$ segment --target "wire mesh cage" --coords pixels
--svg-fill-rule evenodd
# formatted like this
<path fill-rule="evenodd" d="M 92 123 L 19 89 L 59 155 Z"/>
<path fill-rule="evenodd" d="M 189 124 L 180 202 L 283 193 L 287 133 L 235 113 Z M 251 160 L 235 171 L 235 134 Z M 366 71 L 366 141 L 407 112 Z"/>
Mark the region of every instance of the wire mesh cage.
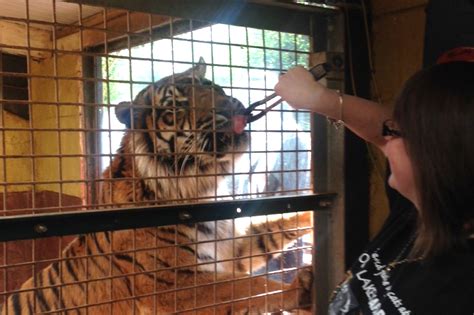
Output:
<path fill-rule="evenodd" d="M 313 195 L 312 125 L 310 113 L 295 111 L 283 102 L 260 119 L 248 123 L 243 113 L 247 105 L 271 93 L 280 73 L 295 65 L 309 66 L 313 40 L 310 35 L 159 14 L 50 0 L 27 0 L 8 2 L 2 0 L 0 18 L 1 184 L 2 242 L 0 246 L 0 287 L 2 314 L 161 314 L 180 313 L 219 314 L 309 310 L 314 303 L 311 299 L 314 227 L 311 210 L 328 207 L 332 194 Z"/>

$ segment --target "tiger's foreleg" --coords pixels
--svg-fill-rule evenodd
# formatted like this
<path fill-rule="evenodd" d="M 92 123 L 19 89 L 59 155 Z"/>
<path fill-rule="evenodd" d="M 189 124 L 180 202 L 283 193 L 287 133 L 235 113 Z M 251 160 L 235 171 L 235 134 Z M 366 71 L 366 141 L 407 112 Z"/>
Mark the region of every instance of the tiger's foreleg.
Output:
<path fill-rule="evenodd" d="M 198 272 L 180 276 L 178 285 L 166 293 L 159 293 L 154 295 L 155 301 L 150 298 L 146 301 L 150 310 L 148 314 L 168 314 L 172 313 L 185 314 L 259 314 L 269 312 L 276 312 L 284 310 L 307 309 L 311 307 L 311 297 L 312 275 L 310 268 L 305 268 L 300 270 L 295 280 L 290 285 L 268 279 L 264 276 L 251 276 L 244 274 Z M 152 310 L 157 308 L 157 312 Z"/>
<path fill-rule="evenodd" d="M 239 270 L 243 270 L 250 273 L 265 266 L 269 259 L 279 256 L 286 247 L 304 235 L 312 232 L 312 212 L 309 211 L 296 214 L 270 216 L 270 218 L 263 217 L 258 221 L 252 222 L 245 234 L 249 237 L 242 237 L 239 241 L 236 257 L 237 266 Z"/>

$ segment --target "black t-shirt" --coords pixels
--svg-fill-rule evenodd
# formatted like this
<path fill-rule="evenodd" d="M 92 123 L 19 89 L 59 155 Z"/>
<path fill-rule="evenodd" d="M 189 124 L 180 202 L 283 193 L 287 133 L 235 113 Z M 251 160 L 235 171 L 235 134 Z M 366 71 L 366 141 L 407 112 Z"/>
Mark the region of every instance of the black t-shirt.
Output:
<path fill-rule="evenodd" d="M 406 211 L 393 211 L 390 215 L 380 233 L 369 245 L 352 266 L 346 279 L 337 290 L 329 308 L 329 315 L 342 315 L 369 314 L 382 315 L 386 314 L 423 315 L 474 315 L 474 241 L 470 241 L 470 250 L 448 254 L 429 260 L 405 260 L 411 248 L 416 221 L 416 209 Z M 390 268 L 388 263 L 399 262 Z"/>

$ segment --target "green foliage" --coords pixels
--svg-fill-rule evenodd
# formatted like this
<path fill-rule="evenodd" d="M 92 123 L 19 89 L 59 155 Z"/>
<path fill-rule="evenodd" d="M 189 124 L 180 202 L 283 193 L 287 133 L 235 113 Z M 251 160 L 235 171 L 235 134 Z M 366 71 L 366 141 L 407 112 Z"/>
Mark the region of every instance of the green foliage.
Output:
<path fill-rule="evenodd" d="M 253 29 L 248 28 L 247 33 L 249 45 L 254 47 L 249 47 L 249 65 L 252 67 L 263 67 L 267 69 L 287 69 L 293 66 L 298 65 L 306 66 L 308 63 L 308 54 L 310 50 L 310 42 L 308 37 L 304 35 L 278 32 L 274 31 Z"/>
<path fill-rule="evenodd" d="M 109 80 L 118 80 L 118 73 L 129 72 L 124 70 L 124 65 L 122 60 L 115 58 L 106 58 L 108 57 L 100 59 L 102 71 L 102 79 L 108 80 L 102 83 L 103 103 L 108 104 L 112 103 L 120 97 L 120 85 L 114 82 Z"/>

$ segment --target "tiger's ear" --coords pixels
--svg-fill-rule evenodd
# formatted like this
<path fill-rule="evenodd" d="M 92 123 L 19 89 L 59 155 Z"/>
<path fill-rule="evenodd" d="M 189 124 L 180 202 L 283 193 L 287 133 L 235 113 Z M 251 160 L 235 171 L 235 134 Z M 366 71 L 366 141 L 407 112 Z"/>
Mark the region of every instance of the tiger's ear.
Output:
<path fill-rule="evenodd" d="M 199 77 L 199 78 L 203 79 L 205 77 L 206 71 L 206 64 L 204 58 L 201 56 L 198 62 L 198 64 L 194 67 L 194 71 Z"/>
<path fill-rule="evenodd" d="M 131 109 L 133 105 L 133 103 L 129 102 L 120 102 L 119 104 L 115 106 L 115 114 L 117 118 L 121 123 L 125 124 L 127 128 L 131 128 Z"/>
<path fill-rule="evenodd" d="M 194 76 L 201 80 L 202 79 L 205 77 L 206 71 L 206 64 L 204 59 L 203 58 L 201 56 L 197 64 L 193 67 L 186 71 L 185 74 L 186 74 L 190 77 Z"/>

